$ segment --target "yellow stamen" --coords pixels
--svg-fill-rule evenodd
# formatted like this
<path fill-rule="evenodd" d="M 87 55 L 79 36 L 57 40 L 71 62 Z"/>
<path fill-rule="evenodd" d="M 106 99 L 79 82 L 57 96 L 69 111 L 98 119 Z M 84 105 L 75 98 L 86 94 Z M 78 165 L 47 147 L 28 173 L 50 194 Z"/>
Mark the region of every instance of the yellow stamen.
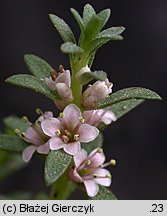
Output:
<path fill-rule="evenodd" d="M 95 178 L 98 178 L 98 175 L 97 174 L 93 174 L 94 179 Z"/>
<path fill-rule="evenodd" d="M 59 71 L 62 73 L 66 70 L 64 68 L 61 64 L 59 67 Z"/>
<path fill-rule="evenodd" d="M 116 160 L 112 159 L 111 161 L 110 159 L 110 164 L 114 166 L 116 165 Z"/>
<path fill-rule="evenodd" d="M 108 173 L 106 176 L 106 178 L 112 178 L 112 175 Z"/>
<path fill-rule="evenodd" d="M 24 122 L 29 122 L 28 117 L 27 116 L 23 116 L 21 120 Z"/>
<path fill-rule="evenodd" d="M 19 134 L 21 135 L 20 136 L 24 138 L 25 137 L 25 133 L 23 132 Z"/>
<path fill-rule="evenodd" d="M 36 108 L 36 110 L 35 110 L 38 115 L 39 115 L 43 114 L 42 110 L 40 108 Z"/>
<path fill-rule="evenodd" d="M 51 77 L 53 81 L 55 81 L 58 75 L 58 74 L 55 70 L 51 72 Z"/>
<path fill-rule="evenodd" d="M 87 160 L 85 163 L 85 165 L 90 165 L 91 164 L 91 160 Z"/>
<path fill-rule="evenodd" d="M 85 119 L 83 117 L 79 117 L 79 120 L 82 124 L 85 123 Z"/>
<path fill-rule="evenodd" d="M 16 134 L 19 135 L 21 134 L 19 133 L 21 133 L 19 129 L 16 128 L 15 131 Z"/>
<path fill-rule="evenodd" d="M 78 141 L 79 139 L 79 134 L 75 134 L 74 136 L 74 140 Z"/>
<path fill-rule="evenodd" d="M 103 153 L 103 149 L 102 148 L 98 148 L 97 151 L 99 153 Z"/>
<path fill-rule="evenodd" d="M 71 136 L 71 133 L 67 130 L 64 131 L 67 136 Z"/>
<path fill-rule="evenodd" d="M 68 143 L 69 141 L 69 140 L 68 136 L 64 135 L 63 134 L 62 138 L 65 143 Z"/>
<path fill-rule="evenodd" d="M 36 126 L 38 126 L 42 123 L 38 120 L 36 120 L 35 123 Z"/>
<path fill-rule="evenodd" d="M 64 118 L 64 113 L 62 111 L 59 115 L 60 118 Z"/>
<path fill-rule="evenodd" d="M 58 131 L 57 129 L 55 133 L 58 137 L 61 133 L 61 132 L 58 128 Z"/>

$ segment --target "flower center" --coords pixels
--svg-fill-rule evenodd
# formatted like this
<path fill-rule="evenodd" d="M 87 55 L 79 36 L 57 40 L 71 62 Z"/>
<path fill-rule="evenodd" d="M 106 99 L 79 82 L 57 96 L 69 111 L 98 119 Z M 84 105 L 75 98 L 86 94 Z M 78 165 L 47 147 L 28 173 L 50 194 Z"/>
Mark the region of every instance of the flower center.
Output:
<path fill-rule="evenodd" d="M 74 133 L 67 130 L 64 130 L 64 132 L 62 132 L 59 130 L 58 130 L 54 133 L 58 136 L 61 137 L 61 138 L 64 142 L 66 144 L 80 140 L 79 139 L 79 134 Z"/>

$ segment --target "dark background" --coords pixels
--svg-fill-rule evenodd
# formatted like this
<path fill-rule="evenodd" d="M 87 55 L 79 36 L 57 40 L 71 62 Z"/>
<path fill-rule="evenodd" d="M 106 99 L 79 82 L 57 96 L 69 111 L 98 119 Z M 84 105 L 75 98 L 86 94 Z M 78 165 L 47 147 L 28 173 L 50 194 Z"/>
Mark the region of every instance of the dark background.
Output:
<path fill-rule="evenodd" d="M 47 60 L 53 67 L 58 68 L 59 64 L 63 64 L 66 68 L 70 68 L 67 55 L 61 53 L 59 48 L 62 41 L 49 20 L 48 14 L 53 13 L 63 18 L 71 27 L 74 32 L 78 35 L 78 28 L 68 8 L 73 7 L 81 13 L 83 6 L 87 3 L 92 4 L 97 11 L 107 8 L 112 8 L 112 15 L 106 27 L 121 25 L 125 26 L 126 30 L 123 34 L 125 40 L 118 42 L 113 42 L 109 43 L 99 50 L 93 65 L 93 69 L 102 69 L 108 73 L 109 78 L 114 84 L 113 91 L 132 86 L 141 86 L 154 90 L 160 94 L 163 98 L 163 102 L 150 101 L 145 103 L 110 126 L 105 132 L 105 150 L 108 160 L 112 157 L 117 159 L 117 167 L 110 167 L 113 177 L 113 183 L 111 188 L 119 199 L 167 199 L 167 189 L 166 185 L 167 179 L 167 135 L 166 126 L 167 116 L 166 112 L 167 108 L 166 100 L 167 90 L 166 86 L 167 72 L 167 0 L 131 0 L 126 1 L 122 0 L 85 1 L 45 0 L 31 0 L 27 1 L 13 0 L 1 0 L 0 3 L 0 107 L 0 128 L 3 129 L 2 119 L 10 114 L 25 115 L 29 116 L 34 121 L 36 117 L 35 108 L 39 107 L 45 110 L 53 110 L 56 116 L 57 112 L 52 102 L 48 99 L 29 90 L 16 88 L 5 84 L 4 80 L 11 75 L 19 73 L 29 73 L 24 64 L 23 55 L 26 53 L 31 53 L 39 56 Z M 43 165 L 39 159 L 33 159 L 28 166 L 22 171 L 13 175 L 4 182 L 0 183 L 0 193 L 8 193 L 17 189 L 22 190 L 26 190 L 30 189 L 35 192 L 39 191 L 45 188 L 43 177 Z"/>

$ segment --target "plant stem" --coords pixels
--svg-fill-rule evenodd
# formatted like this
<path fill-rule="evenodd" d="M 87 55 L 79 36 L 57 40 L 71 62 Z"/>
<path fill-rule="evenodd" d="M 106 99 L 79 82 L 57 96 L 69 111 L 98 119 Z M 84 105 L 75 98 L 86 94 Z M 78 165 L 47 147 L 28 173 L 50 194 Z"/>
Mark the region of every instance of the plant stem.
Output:
<path fill-rule="evenodd" d="M 81 109 L 82 109 L 82 86 L 76 78 L 76 73 L 80 71 L 82 68 L 86 66 L 86 61 L 84 60 L 84 56 L 80 57 L 72 56 L 70 56 L 70 62 L 72 74 L 71 86 L 73 94 L 74 99 L 73 102 L 75 104 Z M 77 57 L 77 61 L 76 59 Z"/>

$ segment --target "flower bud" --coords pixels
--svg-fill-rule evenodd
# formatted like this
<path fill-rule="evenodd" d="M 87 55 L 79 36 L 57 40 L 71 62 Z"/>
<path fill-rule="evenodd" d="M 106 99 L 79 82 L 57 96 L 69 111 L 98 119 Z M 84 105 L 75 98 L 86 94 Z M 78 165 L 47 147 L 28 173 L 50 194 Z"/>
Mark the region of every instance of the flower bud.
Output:
<path fill-rule="evenodd" d="M 95 108 L 102 99 L 106 97 L 111 93 L 112 93 L 112 88 L 113 84 L 108 81 L 108 79 L 104 80 L 106 81 L 97 81 L 91 86 L 87 88 L 83 94 L 83 106 L 87 108 L 87 109 L 91 109 Z"/>

